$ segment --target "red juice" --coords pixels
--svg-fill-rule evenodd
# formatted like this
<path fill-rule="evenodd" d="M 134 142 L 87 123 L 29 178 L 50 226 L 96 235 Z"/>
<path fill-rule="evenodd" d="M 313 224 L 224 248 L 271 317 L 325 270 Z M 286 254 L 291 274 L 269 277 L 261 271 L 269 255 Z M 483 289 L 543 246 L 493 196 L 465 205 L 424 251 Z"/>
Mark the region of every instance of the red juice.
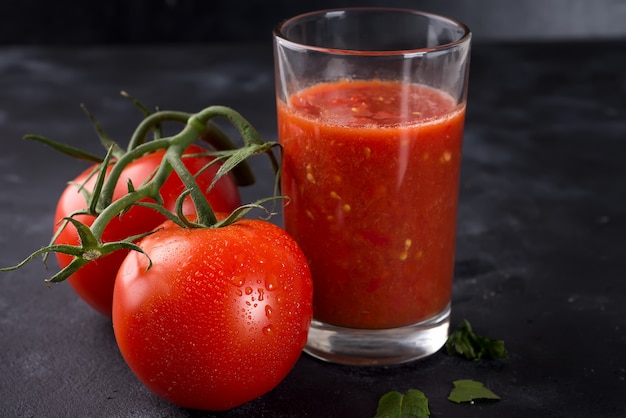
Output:
<path fill-rule="evenodd" d="M 291 199 L 284 207 L 285 228 L 300 244 L 309 261 L 314 281 L 314 315 L 316 320 L 343 327 L 379 329 L 408 325 L 428 319 L 443 311 L 450 301 L 453 274 L 459 173 L 465 108 L 443 92 L 425 86 L 382 81 L 341 81 L 319 84 L 290 97 L 288 105 L 278 101 L 279 138 L 284 148 L 282 193 Z"/>

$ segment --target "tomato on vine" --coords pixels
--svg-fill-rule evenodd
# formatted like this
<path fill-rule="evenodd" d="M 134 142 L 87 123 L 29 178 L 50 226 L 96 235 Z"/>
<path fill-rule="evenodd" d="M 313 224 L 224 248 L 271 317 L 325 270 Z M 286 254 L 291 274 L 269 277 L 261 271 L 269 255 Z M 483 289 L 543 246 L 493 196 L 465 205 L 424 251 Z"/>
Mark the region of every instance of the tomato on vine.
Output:
<path fill-rule="evenodd" d="M 113 288 L 118 269 L 129 250 L 121 249 L 102 258 L 93 261 L 76 272 L 69 278 L 69 282 L 77 294 L 93 308 L 105 316 L 111 316 Z M 76 229 L 72 224 L 66 225 L 64 219 L 87 207 L 88 203 L 84 194 L 93 192 L 96 181 L 95 173 L 99 166 L 95 164 L 70 182 L 58 200 L 54 222 L 55 244 L 79 245 L 80 239 Z M 166 220 L 165 216 L 152 208 L 141 206 L 133 206 L 123 214 L 111 220 L 104 230 L 102 237 L 104 242 L 118 241 L 127 237 L 151 231 Z M 124 168 L 113 192 L 113 200 L 117 200 L 128 193 L 128 182 L 138 186 L 150 179 L 162 161 L 165 150 L 146 154 L 133 161 Z M 196 175 L 198 186 L 204 191 L 208 190 L 216 175 L 219 165 L 215 164 L 210 165 L 216 158 L 206 154 L 208 150 L 197 145 L 191 145 L 185 150 L 182 160 L 192 175 Z M 242 204 L 236 184 L 232 176 L 223 176 L 206 195 L 210 204 L 216 212 L 230 213 Z M 166 210 L 175 211 L 176 201 L 185 188 L 179 177 L 172 172 L 159 190 Z M 56 257 L 61 268 L 68 266 L 73 260 L 73 256 L 62 253 L 56 253 Z M 89 214 L 74 215 L 74 219 L 90 226 L 97 216 Z M 190 215 L 195 211 L 191 199 L 186 199 L 183 206 L 183 213 Z M 110 173 L 112 166 L 108 166 L 106 173 Z"/>
<path fill-rule="evenodd" d="M 116 280 L 113 302 L 113 326 L 117 343 L 124 358 L 137 377 L 157 395 L 184 407 L 207 410 L 226 410 L 254 399 L 273 389 L 292 369 L 304 347 L 312 315 L 312 280 L 306 259 L 294 240 L 279 227 L 262 220 L 240 220 L 226 227 L 185 229 L 169 221 L 157 232 L 143 239 L 139 244 L 145 254 L 131 252 L 122 265 Z"/>
<path fill-rule="evenodd" d="M 99 163 L 70 184 L 61 198 L 57 212 L 58 228 L 50 244 L 36 251 L 19 264 L 2 270 L 13 270 L 40 255 L 57 254 L 63 268 L 46 281 L 57 282 L 69 279 L 74 287 L 92 296 L 91 304 L 112 316 L 114 334 L 121 354 L 138 379 L 157 395 L 184 407 L 211 410 L 226 410 L 247 402 L 273 389 L 292 369 L 304 348 L 312 315 L 312 279 L 306 258 L 294 240 L 281 228 L 265 220 L 243 218 L 248 212 L 279 196 L 241 205 L 229 173 L 239 174 L 237 184 L 249 184 L 244 161 L 252 155 L 267 153 L 276 176 L 281 169 L 273 149 L 280 144 L 264 142 L 254 128 L 236 111 L 222 106 L 213 106 L 194 114 L 161 110 L 145 117 L 130 139 L 128 150 L 123 151 L 101 134 L 101 141 L 108 145 L 107 156 L 102 159 L 38 138 L 66 152 Z M 226 118 L 240 133 L 244 143 L 241 148 L 233 148 L 211 121 L 217 117 Z M 167 121 L 185 122 L 184 130 L 173 136 L 145 141 L 147 134 Z M 207 137 L 217 142 L 209 156 L 200 155 L 193 141 Z M 123 261 L 114 258 L 125 254 Z"/>

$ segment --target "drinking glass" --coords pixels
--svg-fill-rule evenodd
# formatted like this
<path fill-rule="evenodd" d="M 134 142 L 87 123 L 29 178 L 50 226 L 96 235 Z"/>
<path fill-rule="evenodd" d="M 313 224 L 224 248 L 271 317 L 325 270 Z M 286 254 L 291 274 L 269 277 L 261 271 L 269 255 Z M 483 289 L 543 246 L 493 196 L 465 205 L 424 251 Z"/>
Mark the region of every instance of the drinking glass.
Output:
<path fill-rule="evenodd" d="M 463 131 L 466 103 L 471 33 L 463 23 L 438 15 L 413 10 L 389 8 L 352 8 L 311 12 L 287 20 L 273 29 L 279 142 L 283 145 L 282 194 L 288 197 L 283 209 L 285 229 L 297 240 L 309 262 L 314 282 L 314 314 L 305 351 L 320 359 L 341 364 L 370 365 L 403 363 L 433 354 L 444 345 L 448 334 L 454 263 L 458 191 Z"/>

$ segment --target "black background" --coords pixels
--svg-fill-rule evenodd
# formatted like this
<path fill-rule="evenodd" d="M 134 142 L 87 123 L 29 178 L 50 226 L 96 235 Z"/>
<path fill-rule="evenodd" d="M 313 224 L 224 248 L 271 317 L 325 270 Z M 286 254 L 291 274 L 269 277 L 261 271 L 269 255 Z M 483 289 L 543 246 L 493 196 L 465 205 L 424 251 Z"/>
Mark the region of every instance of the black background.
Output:
<path fill-rule="evenodd" d="M 626 3 L 622 0 L 368 0 L 122 0 L 96 1 L 64 0 L 49 1 L 41 0 L 3 0 L 0 4 L 0 44 L 89 44 L 227 42 L 259 40 L 269 40 L 272 27 L 281 20 L 300 13 L 318 9 L 377 5 L 382 6 L 414 8 L 443 14 L 463 21 L 469 25 L 474 33 L 474 40 L 491 40 L 613 38 L 626 36 Z"/>

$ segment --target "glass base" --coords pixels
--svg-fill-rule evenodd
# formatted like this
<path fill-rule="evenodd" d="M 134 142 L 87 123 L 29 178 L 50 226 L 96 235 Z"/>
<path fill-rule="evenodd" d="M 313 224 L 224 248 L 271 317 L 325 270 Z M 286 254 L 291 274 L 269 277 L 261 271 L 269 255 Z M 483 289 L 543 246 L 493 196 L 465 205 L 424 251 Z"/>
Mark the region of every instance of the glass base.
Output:
<path fill-rule="evenodd" d="M 449 304 L 440 314 L 425 321 L 402 327 L 386 329 L 361 329 L 341 327 L 326 324 L 313 319 L 308 335 L 308 341 L 304 351 L 314 357 L 329 362 L 347 365 L 388 365 L 405 363 L 432 355 L 444 345 L 448 337 L 448 333 L 451 309 Z"/>

